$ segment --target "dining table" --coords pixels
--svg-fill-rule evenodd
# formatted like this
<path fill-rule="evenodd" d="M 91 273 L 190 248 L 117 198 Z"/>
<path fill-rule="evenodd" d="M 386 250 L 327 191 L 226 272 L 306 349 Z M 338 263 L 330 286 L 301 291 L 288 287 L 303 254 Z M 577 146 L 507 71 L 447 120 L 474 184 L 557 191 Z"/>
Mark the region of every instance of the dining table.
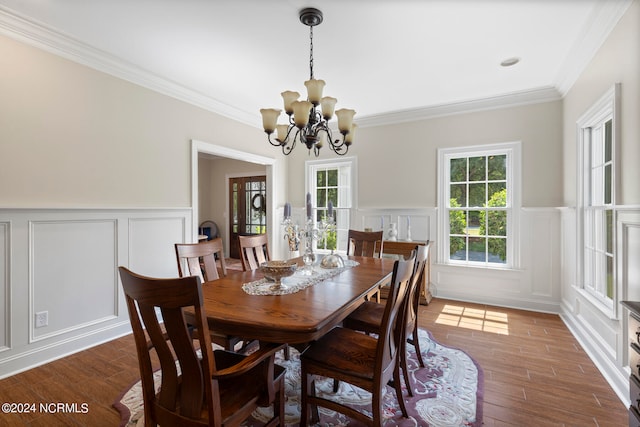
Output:
<path fill-rule="evenodd" d="M 390 259 L 350 256 L 343 256 L 346 265 L 324 279 L 314 279 L 313 275 L 320 274 L 320 278 L 324 277 L 319 265 L 314 266 L 315 271 L 307 278 L 314 283 L 296 291 L 280 295 L 264 294 L 253 294 L 247 291 L 247 285 L 265 282 L 261 270 L 247 271 L 239 271 L 227 270 L 227 275 L 216 280 L 203 283 L 202 289 L 204 309 L 210 329 L 218 333 L 242 337 L 248 340 L 259 340 L 265 342 L 284 343 L 301 348 L 307 344 L 318 339 L 338 325 L 373 293 L 390 281 L 395 261 Z M 298 270 L 293 277 L 284 279 L 283 283 L 295 279 L 298 283 L 306 281 L 302 261 L 298 259 Z"/>

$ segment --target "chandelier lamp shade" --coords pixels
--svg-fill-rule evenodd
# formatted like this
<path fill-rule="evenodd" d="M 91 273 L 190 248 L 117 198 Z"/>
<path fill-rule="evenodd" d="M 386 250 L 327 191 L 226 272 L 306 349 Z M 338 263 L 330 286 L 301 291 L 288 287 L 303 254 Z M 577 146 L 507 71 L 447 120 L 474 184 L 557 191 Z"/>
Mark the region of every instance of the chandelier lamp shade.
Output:
<path fill-rule="evenodd" d="M 313 27 L 320 24 L 323 19 L 322 11 L 314 8 L 305 8 L 300 11 L 300 21 L 310 28 L 310 79 L 305 82 L 307 93 L 307 100 L 299 100 L 300 93 L 293 91 L 286 91 L 281 93 L 284 104 L 284 110 L 288 118 L 288 124 L 277 124 L 280 115 L 282 110 L 270 108 L 260 110 L 262 117 L 264 131 L 268 134 L 268 141 L 274 146 L 281 147 L 283 154 L 288 155 L 294 150 L 297 141 L 305 144 L 309 151 L 318 156 L 321 148 L 327 144 L 337 155 L 345 155 L 353 142 L 356 126 L 353 120 L 356 111 L 349 109 L 340 109 L 334 112 L 337 99 L 329 96 L 323 96 L 325 81 L 314 78 L 313 67 Z M 335 113 L 338 121 L 338 129 L 343 138 L 334 140 L 329 124 Z"/>

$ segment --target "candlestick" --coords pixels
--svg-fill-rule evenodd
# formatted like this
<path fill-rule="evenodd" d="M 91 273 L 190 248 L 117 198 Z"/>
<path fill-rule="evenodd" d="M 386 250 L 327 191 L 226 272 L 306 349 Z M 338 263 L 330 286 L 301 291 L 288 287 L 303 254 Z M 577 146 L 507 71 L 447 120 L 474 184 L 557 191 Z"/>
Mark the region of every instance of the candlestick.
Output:
<path fill-rule="evenodd" d="M 328 203 L 328 214 L 329 218 L 332 218 L 333 216 L 333 204 L 331 200 Z"/>
<path fill-rule="evenodd" d="M 336 224 L 333 218 L 328 218 L 315 223 L 312 214 L 311 202 L 307 203 L 307 213 L 308 217 L 304 226 L 300 228 L 292 222 L 291 218 L 286 218 L 283 222 L 285 229 L 285 239 L 288 239 L 290 252 L 297 251 L 301 238 L 304 238 L 305 249 L 303 257 L 304 268 L 299 270 L 301 274 L 308 275 L 316 274 L 313 268 L 316 258 L 313 241 L 321 239 L 326 239 L 328 234 L 335 231 Z"/>

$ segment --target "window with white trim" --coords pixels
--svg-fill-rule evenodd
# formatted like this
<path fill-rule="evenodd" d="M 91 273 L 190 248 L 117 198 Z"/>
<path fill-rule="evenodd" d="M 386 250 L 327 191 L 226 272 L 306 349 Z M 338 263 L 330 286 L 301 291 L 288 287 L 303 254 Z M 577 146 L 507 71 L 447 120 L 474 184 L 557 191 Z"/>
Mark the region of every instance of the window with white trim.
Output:
<path fill-rule="evenodd" d="M 327 235 L 316 242 L 318 251 L 335 249 L 341 251 L 347 251 L 347 234 L 350 227 L 350 216 L 351 208 L 355 206 L 355 194 L 356 161 L 355 157 L 326 160 L 314 160 L 305 162 L 306 174 L 306 187 L 312 198 L 312 204 L 316 209 L 316 221 L 321 221 L 327 218 L 329 202 L 333 204 L 333 218 L 336 223 L 336 231 Z"/>
<path fill-rule="evenodd" d="M 615 261 L 615 223 L 616 209 L 615 199 L 616 137 L 616 107 L 619 97 L 619 85 L 615 85 L 577 121 L 578 143 L 578 203 L 579 281 L 580 286 L 592 302 L 611 317 L 615 316 L 617 303 Z"/>
<path fill-rule="evenodd" d="M 447 264 L 487 267 L 512 268 L 517 264 L 514 243 L 520 205 L 519 177 L 520 165 L 520 143 L 506 143 L 471 147 L 439 150 L 439 181 L 440 243 L 440 259 Z"/>

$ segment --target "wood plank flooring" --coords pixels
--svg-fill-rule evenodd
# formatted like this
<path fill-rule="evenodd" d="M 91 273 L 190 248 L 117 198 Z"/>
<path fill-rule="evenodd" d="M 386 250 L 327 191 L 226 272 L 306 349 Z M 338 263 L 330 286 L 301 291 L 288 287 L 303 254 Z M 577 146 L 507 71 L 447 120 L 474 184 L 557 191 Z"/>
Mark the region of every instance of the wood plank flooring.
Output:
<path fill-rule="evenodd" d="M 534 427 L 555 426 L 609 426 L 613 427 L 626 426 L 628 422 L 627 410 L 584 351 L 557 315 L 547 314 L 435 299 L 429 306 L 423 306 L 419 316 L 421 326 L 429 330 L 440 343 L 463 349 L 479 363 L 484 373 L 484 426 L 530 426 Z"/>
<path fill-rule="evenodd" d="M 434 299 L 429 306 L 421 306 L 420 327 L 430 330 L 435 338 L 443 344 L 463 349 L 476 359 L 484 371 L 484 424 L 489 427 L 604 426 L 627 426 L 627 410 L 565 326 L 559 316 L 438 299 Z M 54 413 L 0 414 L 0 426 L 119 426 L 119 414 L 110 406 L 120 392 L 139 377 L 133 337 L 129 335 L 0 381 L 0 402 L 31 403 L 78 403 L 78 413 L 65 413 L 50 406 Z M 88 404 L 84 414 L 82 404 Z"/>

